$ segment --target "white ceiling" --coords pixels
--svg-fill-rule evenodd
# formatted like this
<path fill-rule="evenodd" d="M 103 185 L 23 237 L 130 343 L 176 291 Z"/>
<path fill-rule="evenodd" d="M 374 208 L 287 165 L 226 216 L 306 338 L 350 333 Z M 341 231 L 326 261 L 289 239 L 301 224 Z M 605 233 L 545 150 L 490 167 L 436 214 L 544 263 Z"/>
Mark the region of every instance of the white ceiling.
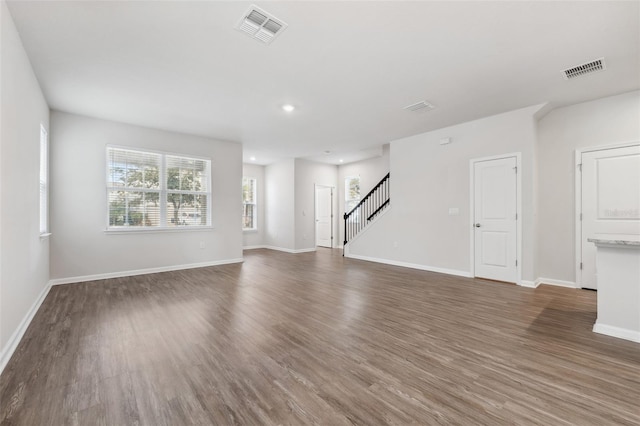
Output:
<path fill-rule="evenodd" d="M 260 165 L 286 157 L 301 157 L 337 163 L 342 158 L 351 161 L 379 152 L 378 146 L 399 138 L 547 101 L 556 107 L 640 88 L 640 2 L 581 2 L 397 2 L 301 2 L 256 2 L 258 6 L 289 24 L 287 29 L 269 45 L 264 45 L 233 28 L 252 3 L 236 1 L 222 2 L 10 1 L 8 5 L 51 109 L 243 143 L 246 161 L 253 155 Z M 570 81 L 563 80 L 560 70 L 605 56 L 607 71 Z M 423 99 L 437 107 L 425 113 L 409 113 L 402 108 Z M 293 113 L 286 113 L 279 107 L 288 102 L 298 107 Z"/>

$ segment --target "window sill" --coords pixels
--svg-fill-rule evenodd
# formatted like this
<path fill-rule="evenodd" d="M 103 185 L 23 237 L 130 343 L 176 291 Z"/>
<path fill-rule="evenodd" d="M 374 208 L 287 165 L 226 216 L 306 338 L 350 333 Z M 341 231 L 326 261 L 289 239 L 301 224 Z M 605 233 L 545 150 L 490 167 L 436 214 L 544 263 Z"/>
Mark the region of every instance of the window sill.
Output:
<path fill-rule="evenodd" d="M 40 240 L 50 239 L 48 238 L 53 234 L 49 233 L 41 233 L 39 236 Z"/>
<path fill-rule="evenodd" d="M 257 229 L 243 229 L 243 233 L 257 233 L 260 231 Z"/>
<path fill-rule="evenodd" d="M 201 231 L 211 231 L 215 229 L 213 226 L 192 226 L 188 227 L 184 227 L 168 228 L 153 228 L 149 229 L 139 228 L 131 228 L 125 229 L 115 228 L 109 228 L 104 231 L 104 233 L 110 235 L 121 234 L 138 234 L 161 233 L 190 232 Z"/>

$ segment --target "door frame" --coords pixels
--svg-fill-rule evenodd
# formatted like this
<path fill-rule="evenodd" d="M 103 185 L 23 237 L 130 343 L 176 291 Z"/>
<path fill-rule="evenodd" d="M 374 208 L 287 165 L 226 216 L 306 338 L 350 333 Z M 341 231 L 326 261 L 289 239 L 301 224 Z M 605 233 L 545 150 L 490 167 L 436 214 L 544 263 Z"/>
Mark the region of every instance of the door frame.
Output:
<path fill-rule="evenodd" d="M 480 162 L 510 158 L 515 158 L 517 170 L 516 177 L 516 212 L 517 216 L 516 227 L 516 258 L 517 262 L 516 271 L 516 285 L 523 285 L 522 278 L 522 187 L 522 179 L 521 156 L 521 152 L 514 152 L 501 155 L 498 155 L 469 159 L 470 169 L 470 205 L 469 214 L 470 240 L 470 271 L 471 277 L 475 277 L 475 234 L 474 230 L 475 196 L 475 164 Z"/>
<path fill-rule="evenodd" d="M 317 192 L 318 188 L 330 188 L 330 206 L 331 214 L 330 219 L 331 241 L 331 248 L 335 248 L 334 227 L 335 226 L 334 219 L 334 197 L 335 187 L 330 185 L 314 184 L 314 226 L 313 237 L 314 247 L 317 248 L 318 247 L 317 242 Z"/>
<path fill-rule="evenodd" d="M 575 288 L 582 288 L 582 270 L 580 266 L 582 259 L 582 196 L 582 172 L 581 168 L 582 162 L 582 154 L 597 151 L 603 151 L 613 149 L 640 146 L 640 141 L 630 141 L 604 145 L 580 148 L 576 148 L 574 154 L 574 191 L 575 195 L 574 212 L 574 234 L 575 238 L 574 243 Z"/>

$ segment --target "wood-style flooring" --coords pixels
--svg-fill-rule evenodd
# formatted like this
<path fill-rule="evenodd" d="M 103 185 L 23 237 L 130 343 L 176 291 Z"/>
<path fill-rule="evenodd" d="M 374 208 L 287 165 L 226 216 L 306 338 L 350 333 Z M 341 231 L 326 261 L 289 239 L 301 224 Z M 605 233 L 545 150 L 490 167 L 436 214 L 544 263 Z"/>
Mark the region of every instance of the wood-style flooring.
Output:
<path fill-rule="evenodd" d="M 315 253 L 290 254 L 266 250 L 246 251 L 245 263 L 58 286 L 52 288 L 0 379 L 0 421 L 2 425 L 235 425 L 345 425 L 421 424 L 499 425 L 503 424 L 584 425 L 640 424 L 640 345 L 591 332 L 596 316 L 596 292 L 546 286 L 533 290 L 506 284 L 444 275 L 343 258 L 338 250 L 322 249 Z"/>

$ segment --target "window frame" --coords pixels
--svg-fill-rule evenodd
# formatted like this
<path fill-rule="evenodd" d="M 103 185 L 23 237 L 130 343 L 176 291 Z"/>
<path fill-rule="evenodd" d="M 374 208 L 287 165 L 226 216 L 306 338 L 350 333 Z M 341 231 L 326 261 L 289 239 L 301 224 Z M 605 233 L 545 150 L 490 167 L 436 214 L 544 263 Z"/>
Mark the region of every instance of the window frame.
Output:
<path fill-rule="evenodd" d="M 51 235 L 49 231 L 49 146 L 48 133 L 44 125 L 41 122 L 40 127 L 39 155 L 40 153 L 39 168 L 39 234 L 41 238 L 47 237 Z"/>
<path fill-rule="evenodd" d="M 212 199 L 213 163 L 212 158 L 188 154 L 155 150 L 146 148 L 127 146 L 107 144 L 105 148 L 105 194 L 106 204 L 105 233 L 134 233 L 175 232 L 205 230 L 214 229 L 213 224 Z M 158 189 L 130 187 L 123 191 L 136 192 L 144 192 L 159 193 L 160 222 L 159 226 L 111 226 L 110 221 L 110 215 L 109 192 L 116 190 L 124 190 L 120 187 L 109 186 L 110 180 L 110 161 L 109 154 L 111 149 L 129 151 L 146 154 L 151 154 L 160 156 L 158 175 L 160 185 Z M 167 182 L 167 157 L 175 157 L 181 159 L 201 161 L 205 161 L 208 169 L 207 186 L 207 191 L 194 191 L 169 189 Z M 178 225 L 170 226 L 169 221 L 169 213 L 167 205 L 169 201 L 167 195 L 171 193 L 176 193 L 194 195 L 205 195 L 207 199 L 206 206 L 207 216 L 205 225 Z"/>
<path fill-rule="evenodd" d="M 361 177 L 358 175 L 350 175 L 344 177 L 344 213 L 346 214 L 350 212 L 361 200 Z M 347 182 L 352 179 L 358 179 L 358 188 L 359 186 L 358 194 L 358 198 L 354 199 L 348 198 L 349 192 L 350 192 L 348 187 Z M 358 212 L 356 212 L 351 220 L 355 222 L 359 222 Z M 347 209 L 348 203 L 355 201 L 353 207 Z"/>
<path fill-rule="evenodd" d="M 242 226 L 242 230 L 247 232 L 258 231 L 257 215 L 258 217 L 257 210 L 257 178 L 249 176 L 243 176 L 242 181 L 242 187 L 244 188 L 245 182 L 247 179 L 253 181 L 253 202 L 249 203 L 245 202 L 244 197 L 244 189 L 243 190 L 243 198 L 242 202 L 243 210 L 243 218 L 246 216 L 244 214 L 246 205 L 253 205 L 253 216 L 252 220 L 253 226 L 252 228 L 246 228 L 244 225 L 244 219 Z"/>

